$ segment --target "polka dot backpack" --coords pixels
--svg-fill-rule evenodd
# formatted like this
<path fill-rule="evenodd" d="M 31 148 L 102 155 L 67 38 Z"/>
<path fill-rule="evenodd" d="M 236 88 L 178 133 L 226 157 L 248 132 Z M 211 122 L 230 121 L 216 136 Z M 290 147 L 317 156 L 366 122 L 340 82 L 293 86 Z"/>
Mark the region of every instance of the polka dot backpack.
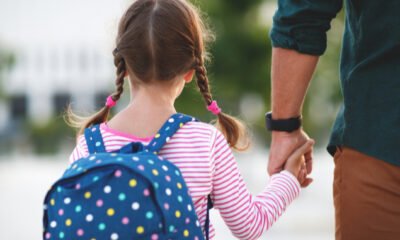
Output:
<path fill-rule="evenodd" d="M 98 124 L 85 130 L 85 136 L 90 156 L 78 160 L 69 166 L 63 175 L 51 188 L 46 195 L 44 205 L 45 207 L 43 221 L 44 226 L 43 239 L 56 239 L 119 240 L 143 239 L 154 240 L 184 239 L 199 240 L 208 239 L 209 216 L 208 209 L 204 235 L 200 226 L 189 191 L 179 169 L 172 163 L 157 155 L 162 147 L 183 124 L 196 119 L 179 113 L 171 116 L 152 140 L 147 147 L 136 141 L 123 147 L 117 152 L 106 153 Z M 209 200 L 209 208 L 212 207 Z"/>

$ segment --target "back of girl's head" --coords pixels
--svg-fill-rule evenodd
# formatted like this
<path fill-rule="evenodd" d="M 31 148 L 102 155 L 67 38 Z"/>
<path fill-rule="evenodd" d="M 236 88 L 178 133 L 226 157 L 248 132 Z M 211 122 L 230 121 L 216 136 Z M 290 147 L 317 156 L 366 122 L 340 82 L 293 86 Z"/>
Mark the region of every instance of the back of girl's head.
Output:
<path fill-rule="evenodd" d="M 205 66 L 206 52 L 206 44 L 212 39 L 203 22 L 197 9 L 192 5 L 184 0 L 137 0 L 127 10 L 120 21 L 116 41 L 116 47 L 113 53 L 114 57 L 114 63 L 117 69 L 116 86 L 116 90 L 111 96 L 114 101 L 118 101 L 123 91 L 124 79 L 128 72 L 134 84 L 146 84 L 159 81 L 172 81 L 177 76 L 194 69 L 196 76 L 196 83 L 207 107 L 211 104 L 213 100 L 210 89 Z M 245 128 L 239 121 L 228 115 L 221 112 L 217 114 L 218 118 L 217 125 L 225 136 L 231 146 L 236 149 L 244 149 L 248 145 Z M 73 126 L 80 128 L 79 135 L 87 126 L 107 121 L 111 107 L 106 106 L 89 119 L 83 119 L 74 114 L 69 109 L 68 116 L 68 122 Z M 247 141 L 241 141 L 244 137 Z"/>
<path fill-rule="evenodd" d="M 202 61 L 204 53 L 203 35 L 205 29 L 194 7 L 183 1 L 179 0 L 138 0 L 130 7 L 122 18 L 120 22 L 116 43 L 118 51 L 117 55 L 121 56 L 125 62 L 128 71 L 143 82 L 158 81 L 168 81 L 198 65 L 198 61 Z"/>

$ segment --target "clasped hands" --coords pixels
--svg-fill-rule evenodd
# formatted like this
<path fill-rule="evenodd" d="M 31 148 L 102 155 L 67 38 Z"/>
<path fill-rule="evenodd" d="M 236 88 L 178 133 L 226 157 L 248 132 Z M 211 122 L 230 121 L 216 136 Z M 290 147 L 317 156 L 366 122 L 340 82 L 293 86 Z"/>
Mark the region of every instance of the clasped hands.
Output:
<path fill-rule="evenodd" d="M 314 140 L 310 139 L 308 135 L 301 129 L 291 132 L 284 132 L 272 131 L 272 140 L 270 150 L 268 168 L 268 172 L 270 175 L 281 172 L 279 171 L 286 170 L 292 173 L 299 181 L 300 185 L 304 188 L 310 185 L 313 179 L 307 176 L 312 172 L 312 159 Z"/>

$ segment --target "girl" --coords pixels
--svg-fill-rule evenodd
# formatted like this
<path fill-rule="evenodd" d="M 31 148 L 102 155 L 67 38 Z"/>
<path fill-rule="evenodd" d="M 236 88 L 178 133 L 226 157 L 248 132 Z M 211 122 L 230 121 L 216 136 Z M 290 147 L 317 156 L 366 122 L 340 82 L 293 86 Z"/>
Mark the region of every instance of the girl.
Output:
<path fill-rule="evenodd" d="M 85 128 L 94 124 L 101 123 L 101 132 L 107 152 L 114 151 L 133 141 L 148 144 L 165 120 L 175 113 L 174 102 L 182 91 L 186 83 L 190 83 L 195 74 L 197 85 L 208 109 L 217 116 L 217 127 L 201 122 L 191 122 L 181 127 L 158 154 L 179 166 L 190 191 L 201 226 L 204 226 L 207 207 L 207 197 L 210 193 L 214 205 L 234 235 L 240 239 L 256 239 L 276 221 L 286 208 L 299 195 L 300 185 L 297 179 L 303 159 L 302 155 L 311 149 L 312 141 L 307 142 L 289 158 L 284 171 L 273 176 L 263 191 L 255 197 L 250 194 L 246 187 L 230 149 L 244 149 L 247 143 L 243 126 L 232 117 L 222 112 L 211 95 L 204 62 L 206 57 L 205 46 L 210 37 L 195 7 L 183 0 L 137 0 L 130 7 L 120 21 L 114 54 L 114 62 L 117 69 L 116 91 L 107 98 L 106 105 L 98 113 L 86 120 L 80 118 L 69 111 L 69 122 L 80 129 L 77 145 L 70 158 L 71 162 L 88 155 L 87 145 L 82 133 Z M 129 79 L 131 100 L 127 107 L 108 120 L 110 110 L 122 96 L 125 79 Z M 210 224 L 210 238 L 213 239 L 215 235 L 214 228 Z"/>

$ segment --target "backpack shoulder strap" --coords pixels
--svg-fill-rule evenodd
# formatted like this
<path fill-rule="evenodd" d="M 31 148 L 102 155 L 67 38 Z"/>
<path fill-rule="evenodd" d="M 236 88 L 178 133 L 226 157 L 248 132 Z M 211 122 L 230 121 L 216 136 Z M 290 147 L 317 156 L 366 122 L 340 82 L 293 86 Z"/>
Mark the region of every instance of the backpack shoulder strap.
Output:
<path fill-rule="evenodd" d="M 195 118 L 181 113 L 176 113 L 171 116 L 163 125 L 150 143 L 144 148 L 147 150 L 154 153 L 158 154 L 158 153 L 161 149 L 170 139 L 176 132 L 178 129 L 182 127 L 185 123 L 193 121 L 197 121 Z"/>
<path fill-rule="evenodd" d="M 205 231 L 205 234 L 206 240 L 209 240 L 209 234 L 210 218 L 210 211 L 213 207 L 213 203 L 211 197 L 211 196 L 209 193 L 207 200 L 207 207 L 206 218 L 204 227 Z"/>
<path fill-rule="evenodd" d="M 85 129 L 84 133 L 88 149 L 89 154 L 99 153 L 103 152 L 107 152 L 106 151 L 101 133 L 100 126 L 100 124 L 97 124 Z"/>

